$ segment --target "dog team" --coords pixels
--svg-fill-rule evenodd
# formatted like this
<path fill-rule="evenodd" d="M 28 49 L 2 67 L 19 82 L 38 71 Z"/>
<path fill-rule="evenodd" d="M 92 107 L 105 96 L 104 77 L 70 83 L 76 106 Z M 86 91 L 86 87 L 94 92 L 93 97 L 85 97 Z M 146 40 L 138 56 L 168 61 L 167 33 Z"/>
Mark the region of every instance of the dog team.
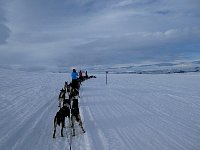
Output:
<path fill-rule="evenodd" d="M 53 138 L 55 138 L 56 130 L 57 126 L 60 126 L 61 128 L 61 135 L 63 138 L 63 130 L 65 127 L 65 118 L 68 118 L 69 124 L 71 126 L 72 130 L 72 135 L 75 136 L 75 130 L 74 126 L 76 121 L 78 122 L 84 134 L 85 132 L 85 130 L 84 130 L 81 118 L 79 111 L 79 103 L 78 98 L 80 97 L 79 95 L 79 91 L 81 83 L 85 80 L 91 78 L 97 78 L 94 76 L 89 76 L 88 78 L 87 72 L 86 70 L 85 76 L 83 76 L 81 71 L 80 70 L 79 75 L 76 71 L 76 69 L 73 69 L 73 72 L 71 73 L 72 81 L 69 85 L 67 81 L 66 83 L 65 81 L 64 88 L 61 89 L 60 92 L 58 99 L 59 103 L 58 107 L 60 107 L 59 111 L 56 114 L 54 118 L 54 127 Z M 67 100 L 66 98 L 66 93 L 68 96 Z"/>

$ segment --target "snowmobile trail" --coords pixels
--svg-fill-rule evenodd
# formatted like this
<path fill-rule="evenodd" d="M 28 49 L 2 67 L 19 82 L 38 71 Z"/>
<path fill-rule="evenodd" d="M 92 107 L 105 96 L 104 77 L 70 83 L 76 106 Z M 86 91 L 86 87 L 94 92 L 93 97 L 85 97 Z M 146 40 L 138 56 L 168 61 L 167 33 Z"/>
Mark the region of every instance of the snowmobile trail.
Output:
<path fill-rule="evenodd" d="M 81 129 L 76 122 L 75 129 L 76 134 L 72 139 L 72 150 L 140 150 L 196 150 L 200 150 L 200 112 L 199 108 L 200 104 L 200 92 L 199 94 L 200 84 L 196 81 L 200 81 L 199 74 L 140 75 L 126 74 L 108 74 L 108 85 L 105 84 L 105 75 L 99 73 L 96 79 L 86 80 L 81 86 L 79 99 L 80 113 L 86 133 L 82 133 Z M 66 79 L 66 74 L 14 72 L 3 69 L 0 73 L 0 116 L 1 120 L 0 125 L 0 149 L 5 150 L 69 150 L 69 123 L 65 129 L 64 137 L 60 137 L 60 130 L 58 127 L 55 140 L 52 138 L 53 134 L 53 120 L 55 115 L 58 110 L 58 97 L 60 89 L 63 87 L 65 81 L 71 81 Z"/>
<path fill-rule="evenodd" d="M 167 80 L 161 84 L 157 81 L 153 82 L 154 76 L 149 76 L 152 84 L 149 85 L 149 79 L 146 83 L 139 80 L 135 80 L 127 82 L 114 77 L 121 76 L 119 75 L 114 76 L 113 79 L 106 87 L 104 82 L 102 82 L 103 78 L 99 78 L 95 80 L 95 89 L 89 80 L 86 84 L 87 88 L 83 101 L 84 108 L 83 115 L 85 117 L 87 128 L 93 128 L 95 134 L 93 134 L 94 139 L 90 139 L 98 145 L 102 145 L 101 149 L 134 149 L 134 147 L 137 149 L 189 149 L 197 149 L 200 147 L 197 143 L 198 135 L 200 135 L 199 129 L 200 128 L 190 122 L 199 122 L 197 115 L 200 112 L 196 109 L 199 104 L 200 103 L 196 101 L 197 106 L 188 105 L 189 101 L 183 97 L 185 89 L 190 90 L 189 95 L 192 96 L 190 92 L 195 93 L 189 89 L 191 88 L 181 87 L 181 83 L 183 82 L 184 78 L 181 80 L 176 80 L 178 86 L 171 86 Z M 100 130 L 103 136 L 104 142 L 99 142 L 97 130 Z M 86 93 L 93 90 L 96 95 L 93 95 Z M 194 109 L 195 110 L 192 114 L 187 113 Z M 173 97 L 165 95 L 173 93 Z M 135 84 L 133 86 L 129 85 L 129 83 Z M 92 135 L 91 129 L 89 133 Z"/>
<path fill-rule="evenodd" d="M 42 134 L 46 132 L 45 128 L 40 125 L 39 125 L 44 118 L 49 116 L 49 114 L 50 110 L 54 107 L 55 103 L 54 101 L 51 101 L 51 103 L 45 104 L 39 109 L 29 118 L 25 119 L 22 124 L 21 124 L 17 127 L 10 131 L 12 132 L 7 134 L 11 134 L 9 139 L 7 139 L 7 142 L 13 144 L 9 144 L 5 143 L 6 144 L 8 149 L 11 149 L 11 147 L 8 146 L 10 145 L 14 146 L 12 148 L 15 149 L 28 149 L 38 143 L 38 141 L 33 141 L 37 139 L 37 140 L 41 138 L 37 135 L 38 133 Z M 13 135 L 18 135 L 17 139 L 15 138 L 17 137 Z M 44 139 L 41 140 L 44 142 Z M 26 145 L 24 144 L 25 142 L 26 144 Z M 11 142 L 16 142 L 14 143 Z"/>
<path fill-rule="evenodd" d="M 0 149 L 8 150 L 15 149 L 41 149 L 41 145 L 37 144 L 41 142 L 45 149 L 49 149 L 49 140 L 45 145 L 44 143 L 45 139 L 52 137 L 53 123 L 54 114 L 57 110 L 57 100 L 58 92 L 61 86 L 61 82 L 63 85 L 63 79 L 59 79 L 55 78 L 57 80 L 51 81 L 56 76 L 51 76 L 46 74 L 42 77 L 41 74 L 37 74 L 29 76 L 31 74 L 25 74 L 25 76 L 23 72 L 18 72 L 18 74 L 14 74 L 13 73 L 13 78 L 9 78 L 11 80 L 4 80 L 4 84 L 2 90 L 3 92 L 0 97 L 4 99 L 3 103 L 6 106 L 1 108 L 1 112 L 0 115 L 2 119 L 0 124 L 2 137 L 1 135 L 0 140 Z M 23 76 L 14 82 L 13 79 L 14 78 L 19 76 Z M 13 82 L 11 87 L 10 83 L 12 80 Z M 54 82 L 54 87 L 50 85 Z M 37 148 L 35 147 L 40 146 Z"/>

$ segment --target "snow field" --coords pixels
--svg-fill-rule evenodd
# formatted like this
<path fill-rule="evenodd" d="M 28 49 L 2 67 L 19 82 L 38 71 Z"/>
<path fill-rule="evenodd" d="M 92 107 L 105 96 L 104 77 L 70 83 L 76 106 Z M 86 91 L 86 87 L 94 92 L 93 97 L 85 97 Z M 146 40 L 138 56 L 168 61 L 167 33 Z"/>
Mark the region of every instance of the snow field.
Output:
<path fill-rule="evenodd" d="M 199 88 L 200 74 L 141 75 L 129 74 L 108 74 L 108 85 L 105 84 L 105 74 L 96 74 L 97 78 L 88 80 L 83 83 L 80 90 L 80 111 L 83 123 L 87 133 L 82 134 L 81 130 L 77 124 L 76 129 L 77 136 L 72 138 L 72 150 L 161 150 L 200 150 L 200 95 Z M 64 86 L 64 82 L 70 80 L 69 74 L 55 73 L 30 73 L 6 70 L 0 69 L 0 116 L 1 120 L 0 125 L 0 149 L 3 150 L 64 150 L 69 149 L 69 142 L 67 136 L 67 131 L 64 138 L 60 137 L 60 129 L 57 130 L 56 139 L 52 139 L 53 131 L 53 119 L 58 109 L 58 97 L 60 89 Z"/>

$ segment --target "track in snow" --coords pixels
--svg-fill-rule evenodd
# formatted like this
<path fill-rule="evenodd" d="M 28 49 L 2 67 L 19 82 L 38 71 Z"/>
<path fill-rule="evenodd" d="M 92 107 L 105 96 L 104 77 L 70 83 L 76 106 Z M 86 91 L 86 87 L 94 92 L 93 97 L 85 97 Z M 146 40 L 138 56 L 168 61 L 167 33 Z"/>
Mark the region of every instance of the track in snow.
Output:
<path fill-rule="evenodd" d="M 112 75 L 108 74 L 108 85 L 105 85 L 105 75 L 97 75 L 97 78 L 85 81 L 81 87 L 80 96 L 80 110 L 82 119 L 86 130 L 86 134 L 82 134 L 77 125 L 77 136 L 73 137 L 72 146 L 72 150 L 130 150 L 134 149 L 139 150 L 154 150 L 158 149 L 167 150 L 200 150 L 200 108 L 200 84 L 197 84 L 200 80 L 199 74 L 154 75 Z M 68 79 L 66 74 L 38 73 L 15 72 L 6 70 L 2 70 L 0 73 L 0 113 L 1 120 L 0 125 L 0 149 L 5 150 L 33 150 L 37 149 L 46 150 L 65 150 L 69 148 L 69 145 L 66 133 L 64 138 L 60 137 L 60 132 L 57 132 L 56 139 L 52 139 L 53 129 L 53 118 L 58 109 L 58 103 L 57 98 L 60 90 Z"/>

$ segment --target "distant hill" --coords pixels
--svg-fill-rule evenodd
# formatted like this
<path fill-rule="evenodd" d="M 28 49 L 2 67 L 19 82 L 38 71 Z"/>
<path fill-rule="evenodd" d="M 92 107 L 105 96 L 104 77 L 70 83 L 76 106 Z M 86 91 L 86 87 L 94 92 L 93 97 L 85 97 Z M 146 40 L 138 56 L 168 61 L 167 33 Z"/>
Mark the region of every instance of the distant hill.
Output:
<path fill-rule="evenodd" d="M 188 62 L 170 63 L 166 63 L 146 64 L 141 65 L 129 64 L 122 64 L 110 65 L 84 66 L 80 66 L 76 69 L 85 71 L 87 70 L 89 74 L 92 73 L 105 73 L 107 70 L 109 73 L 122 74 L 162 74 L 181 73 L 196 72 L 200 72 L 200 61 L 198 60 L 196 61 Z M 25 67 L 12 65 L 14 66 L 4 65 L 0 65 L 0 69 L 16 70 L 32 72 L 44 72 L 63 73 L 70 73 L 72 68 L 68 68 L 64 66 L 27 66 Z"/>
<path fill-rule="evenodd" d="M 123 64 L 112 66 L 100 66 L 92 68 L 90 68 L 90 71 L 100 73 L 105 73 L 105 71 L 109 71 L 109 73 L 126 74 L 164 74 L 179 73 L 198 72 L 200 72 L 200 61 L 192 61 L 194 62 L 189 62 L 171 63 L 165 63 L 149 64 L 134 66 L 136 65 L 131 64 L 125 65 L 127 64 Z"/>

